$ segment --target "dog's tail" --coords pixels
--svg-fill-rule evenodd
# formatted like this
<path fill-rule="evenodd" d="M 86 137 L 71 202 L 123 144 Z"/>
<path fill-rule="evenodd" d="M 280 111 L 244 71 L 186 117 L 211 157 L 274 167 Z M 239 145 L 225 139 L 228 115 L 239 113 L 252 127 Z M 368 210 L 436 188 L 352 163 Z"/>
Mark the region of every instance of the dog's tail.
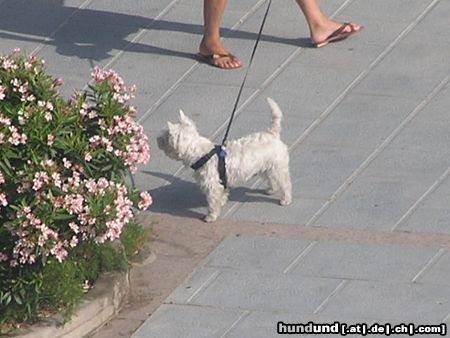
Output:
<path fill-rule="evenodd" d="M 272 126 L 269 128 L 268 132 L 276 136 L 279 136 L 281 131 L 281 124 L 282 114 L 281 110 L 276 102 L 272 99 L 268 97 L 267 100 L 268 103 L 271 108 L 272 112 Z"/>

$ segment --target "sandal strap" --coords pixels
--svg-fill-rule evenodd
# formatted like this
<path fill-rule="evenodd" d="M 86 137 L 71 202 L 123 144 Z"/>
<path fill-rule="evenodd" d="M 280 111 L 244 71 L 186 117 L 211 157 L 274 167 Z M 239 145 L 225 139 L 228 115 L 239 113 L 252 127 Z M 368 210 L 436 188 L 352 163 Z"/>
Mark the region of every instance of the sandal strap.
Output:
<path fill-rule="evenodd" d="M 327 39 L 331 39 L 337 36 L 341 35 L 342 32 L 348 27 L 352 28 L 351 29 L 351 31 L 347 33 L 350 33 L 355 31 L 351 23 L 343 23 L 340 27 L 329 36 L 328 37 Z"/>

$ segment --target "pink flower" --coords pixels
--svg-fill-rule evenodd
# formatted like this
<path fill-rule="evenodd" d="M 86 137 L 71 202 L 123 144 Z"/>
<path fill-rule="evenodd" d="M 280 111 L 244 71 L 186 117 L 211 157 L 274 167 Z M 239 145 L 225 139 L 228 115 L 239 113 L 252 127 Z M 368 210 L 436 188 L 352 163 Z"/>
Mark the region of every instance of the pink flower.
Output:
<path fill-rule="evenodd" d="M 62 263 L 66 257 L 67 257 L 68 253 L 64 246 L 64 243 L 62 242 L 58 242 L 50 251 L 51 254 L 54 255 L 59 262 Z"/>
<path fill-rule="evenodd" d="M 78 194 L 72 194 L 64 196 L 64 207 L 68 210 L 69 214 L 80 214 L 83 210 L 84 197 L 82 195 Z"/>
<path fill-rule="evenodd" d="M 6 261 L 8 260 L 8 256 L 5 254 L 1 252 L 0 253 L 0 262 Z"/>
<path fill-rule="evenodd" d="M 12 60 L 7 57 L 2 57 L 1 56 L 0 61 L 2 61 L 2 68 L 7 71 L 12 71 L 18 69 L 18 65 Z"/>
<path fill-rule="evenodd" d="M 6 126 L 10 126 L 11 124 L 11 120 L 8 118 L 4 117 L 1 113 L 0 111 L 0 124 L 2 124 Z"/>
<path fill-rule="evenodd" d="M 6 88 L 4 86 L 0 86 L 0 101 L 4 99 L 6 95 L 5 92 Z"/>
<path fill-rule="evenodd" d="M 73 236 L 69 244 L 73 249 L 76 245 L 77 247 L 78 242 L 78 238 L 75 236 Z"/>
<path fill-rule="evenodd" d="M 152 205 L 153 201 L 151 196 L 148 192 L 144 191 L 140 193 L 141 200 L 138 204 L 138 206 L 141 210 L 145 210 L 148 209 L 149 206 Z"/>
<path fill-rule="evenodd" d="M 6 182 L 5 181 L 5 180 L 2 172 L 0 170 L 0 185 Z"/>
<path fill-rule="evenodd" d="M 78 234 L 80 231 L 80 227 L 74 222 L 70 222 L 69 225 L 70 229 L 76 234 Z"/>
<path fill-rule="evenodd" d="M 72 163 L 68 160 L 66 159 L 68 158 L 63 158 L 63 161 L 64 167 L 68 169 L 72 167 Z"/>
<path fill-rule="evenodd" d="M 1 192 L 0 193 L 0 205 L 4 206 L 5 208 L 8 204 L 8 201 L 7 201 L 5 193 Z"/>
<path fill-rule="evenodd" d="M 47 136 L 47 143 L 49 146 L 53 145 L 54 141 L 54 136 L 50 134 Z"/>
<path fill-rule="evenodd" d="M 40 172 L 36 172 L 33 181 L 33 190 L 37 191 L 41 189 L 43 185 L 50 182 L 50 179 L 46 172 L 42 172 L 42 171 Z"/>

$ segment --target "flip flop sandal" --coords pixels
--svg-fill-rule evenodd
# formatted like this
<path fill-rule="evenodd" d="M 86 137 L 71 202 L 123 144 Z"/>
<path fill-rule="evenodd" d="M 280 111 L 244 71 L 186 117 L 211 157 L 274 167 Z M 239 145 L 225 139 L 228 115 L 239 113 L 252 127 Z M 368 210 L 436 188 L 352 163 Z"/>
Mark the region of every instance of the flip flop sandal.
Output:
<path fill-rule="evenodd" d="M 361 25 L 359 29 L 355 29 L 351 24 L 352 23 L 343 23 L 339 28 L 330 35 L 324 40 L 320 42 L 314 43 L 314 47 L 318 48 L 322 47 L 330 43 L 339 41 L 343 40 L 356 33 L 360 32 L 363 28 Z M 348 27 L 350 27 L 350 31 L 343 31 Z"/>
<path fill-rule="evenodd" d="M 209 55 L 204 55 L 200 53 L 196 53 L 196 59 L 200 62 L 206 63 L 210 65 L 218 68 L 227 70 L 240 68 L 242 65 L 237 66 L 225 67 L 221 67 L 218 63 L 219 59 L 229 58 L 231 62 L 240 61 L 237 57 L 230 53 L 226 54 L 220 54 L 216 53 Z"/>

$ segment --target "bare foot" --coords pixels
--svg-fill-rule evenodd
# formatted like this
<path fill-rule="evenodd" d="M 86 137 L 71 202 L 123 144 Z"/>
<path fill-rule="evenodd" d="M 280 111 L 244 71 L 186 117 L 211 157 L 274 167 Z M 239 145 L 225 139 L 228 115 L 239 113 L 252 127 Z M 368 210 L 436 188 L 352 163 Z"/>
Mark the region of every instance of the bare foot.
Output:
<path fill-rule="evenodd" d="M 323 23 L 319 25 L 312 27 L 311 32 L 311 39 L 314 45 L 318 45 L 330 38 L 334 33 L 338 32 L 343 35 L 343 38 L 347 37 L 353 33 L 361 31 L 363 27 L 355 23 L 350 23 L 346 25 L 340 22 L 335 21 L 328 19 Z M 340 32 L 339 29 L 343 29 Z M 333 41 L 340 40 L 337 39 Z"/>
<path fill-rule="evenodd" d="M 203 39 L 200 45 L 199 50 L 199 55 L 209 63 L 219 68 L 226 69 L 233 69 L 239 68 L 243 65 L 240 60 L 226 50 L 220 41 L 206 41 Z"/>

